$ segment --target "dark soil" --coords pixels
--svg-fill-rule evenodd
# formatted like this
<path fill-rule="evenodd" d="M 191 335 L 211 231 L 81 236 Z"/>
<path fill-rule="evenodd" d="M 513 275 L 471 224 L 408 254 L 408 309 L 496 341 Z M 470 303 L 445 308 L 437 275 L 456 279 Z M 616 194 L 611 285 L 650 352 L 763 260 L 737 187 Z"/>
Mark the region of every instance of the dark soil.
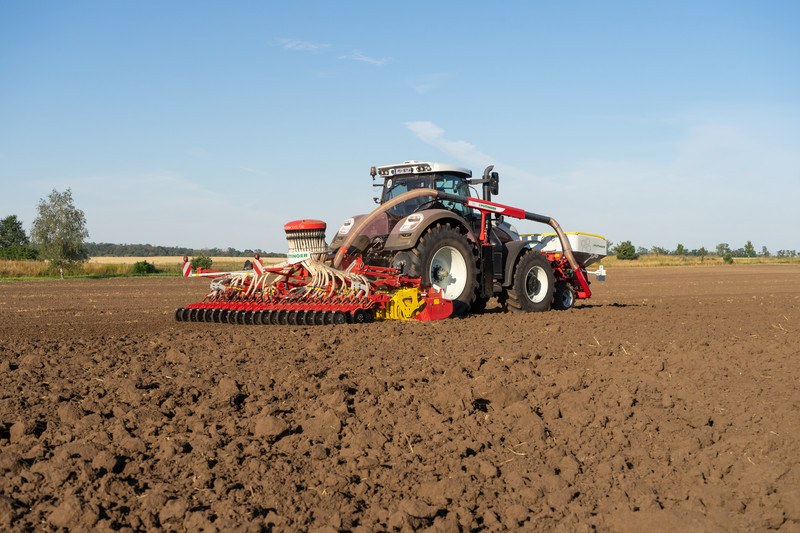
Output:
<path fill-rule="evenodd" d="M 353 531 L 491 531 L 523 529 L 577 531 L 689 531 L 800 530 L 800 267 L 782 265 L 735 266 L 612 270 L 607 283 L 594 283 L 595 297 L 569 311 L 510 315 L 491 308 L 481 315 L 435 322 L 387 322 L 353 326 L 242 326 L 173 322 L 173 309 L 200 300 L 208 287 L 204 280 L 145 278 L 0 283 L 0 530 Z"/>

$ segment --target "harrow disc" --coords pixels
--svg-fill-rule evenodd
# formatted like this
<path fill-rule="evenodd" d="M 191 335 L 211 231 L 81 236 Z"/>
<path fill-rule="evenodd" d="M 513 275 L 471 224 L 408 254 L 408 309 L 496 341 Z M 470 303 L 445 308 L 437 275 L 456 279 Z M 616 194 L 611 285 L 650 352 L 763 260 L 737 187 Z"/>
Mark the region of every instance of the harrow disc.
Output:
<path fill-rule="evenodd" d="M 289 312 L 285 310 L 281 310 L 278 312 L 277 319 L 277 323 L 280 325 L 287 325 L 288 323 L 288 314 Z"/>
<path fill-rule="evenodd" d="M 352 314 L 352 322 L 356 324 L 360 324 L 365 323 L 372 322 L 372 312 L 367 309 L 356 309 Z"/>
<path fill-rule="evenodd" d="M 332 322 L 334 324 L 344 324 L 348 322 L 348 316 L 342 311 L 338 310 L 333 313 Z"/>

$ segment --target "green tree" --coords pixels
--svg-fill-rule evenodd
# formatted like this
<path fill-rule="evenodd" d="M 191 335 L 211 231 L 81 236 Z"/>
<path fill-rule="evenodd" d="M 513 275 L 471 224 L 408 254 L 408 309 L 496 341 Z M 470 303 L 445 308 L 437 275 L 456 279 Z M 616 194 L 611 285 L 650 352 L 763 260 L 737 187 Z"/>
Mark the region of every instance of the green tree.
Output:
<path fill-rule="evenodd" d="M 10 215 L 0 220 L 0 258 L 7 259 L 36 259 L 37 251 L 30 247 L 30 242 L 22 226 L 16 215 Z"/>
<path fill-rule="evenodd" d="M 0 220 L 0 248 L 4 248 L 14 246 L 26 246 L 29 244 L 29 240 L 22 226 L 16 215 L 10 215 Z"/>
<path fill-rule="evenodd" d="M 658 246 L 654 246 L 651 248 L 651 252 L 657 256 L 664 255 L 668 255 L 668 250 L 662 247 Z"/>
<path fill-rule="evenodd" d="M 701 262 L 704 262 L 705 257 L 707 254 L 707 250 L 703 247 L 701 247 L 698 252 L 701 258 Z"/>
<path fill-rule="evenodd" d="M 146 261 L 141 261 L 133 264 L 132 272 L 137 275 L 156 273 L 157 269 L 153 263 L 149 263 Z"/>
<path fill-rule="evenodd" d="M 637 258 L 635 247 L 631 243 L 630 241 L 625 241 L 615 246 L 616 257 L 621 260 L 632 260 Z"/>
<path fill-rule="evenodd" d="M 733 259 L 731 252 L 726 252 L 723 257 L 723 261 L 728 264 L 733 264 L 734 260 Z"/>
<path fill-rule="evenodd" d="M 729 244 L 727 243 L 721 243 L 716 246 L 716 251 L 718 256 L 723 257 L 725 254 L 730 252 Z"/>
<path fill-rule="evenodd" d="M 685 255 L 686 253 L 686 251 L 685 246 L 679 243 L 677 246 L 675 253 L 676 255 L 681 256 Z"/>
<path fill-rule="evenodd" d="M 34 221 L 31 236 L 40 253 L 41 258 L 49 261 L 51 265 L 58 268 L 62 280 L 64 276 L 64 268 L 79 264 L 88 259 L 87 249 L 84 240 L 89 236 L 86 226 L 86 221 L 83 211 L 74 207 L 71 190 L 67 188 L 62 194 L 54 189 L 46 199 L 41 199 L 38 206 L 38 216 Z"/>
<path fill-rule="evenodd" d="M 756 253 L 753 244 L 749 241 L 748 240 L 744 248 L 744 253 L 745 253 L 747 257 L 755 257 Z"/>
<path fill-rule="evenodd" d="M 203 254 L 199 254 L 192 259 L 191 264 L 195 268 L 211 269 L 213 261 L 209 256 Z"/>
<path fill-rule="evenodd" d="M 768 257 L 770 256 L 770 252 L 768 250 L 766 246 L 762 246 L 762 251 L 761 255 L 764 257 Z"/>

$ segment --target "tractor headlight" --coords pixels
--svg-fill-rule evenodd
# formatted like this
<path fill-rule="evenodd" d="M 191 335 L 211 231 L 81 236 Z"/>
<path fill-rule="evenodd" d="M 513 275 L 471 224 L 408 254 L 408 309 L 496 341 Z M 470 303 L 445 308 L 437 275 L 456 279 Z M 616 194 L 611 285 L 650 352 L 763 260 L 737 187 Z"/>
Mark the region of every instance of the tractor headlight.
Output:
<path fill-rule="evenodd" d="M 419 213 L 408 215 L 400 227 L 399 232 L 404 233 L 412 231 L 424 220 L 424 216 Z"/>
<path fill-rule="evenodd" d="M 338 234 L 343 235 L 345 235 L 349 233 L 349 232 L 352 228 L 354 224 L 354 218 L 348 218 L 339 229 Z"/>

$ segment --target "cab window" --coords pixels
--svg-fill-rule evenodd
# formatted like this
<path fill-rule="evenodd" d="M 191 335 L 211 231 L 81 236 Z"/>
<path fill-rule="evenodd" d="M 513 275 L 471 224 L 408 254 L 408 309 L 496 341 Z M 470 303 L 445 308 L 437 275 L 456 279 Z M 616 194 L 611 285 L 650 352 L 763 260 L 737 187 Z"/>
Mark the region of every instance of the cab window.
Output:
<path fill-rule="evenodd" d="M 435 189 L 459 196 L 468 197 L 469 193 L 468 185 L 462 177 L 448 174 L 437 174 L 435 180 Z M 463 204 L 447 201 L 441 201 L 445 208 L 458 214 L 465 218 L 470 218 L 472 215 L 472 209 Z"/>

